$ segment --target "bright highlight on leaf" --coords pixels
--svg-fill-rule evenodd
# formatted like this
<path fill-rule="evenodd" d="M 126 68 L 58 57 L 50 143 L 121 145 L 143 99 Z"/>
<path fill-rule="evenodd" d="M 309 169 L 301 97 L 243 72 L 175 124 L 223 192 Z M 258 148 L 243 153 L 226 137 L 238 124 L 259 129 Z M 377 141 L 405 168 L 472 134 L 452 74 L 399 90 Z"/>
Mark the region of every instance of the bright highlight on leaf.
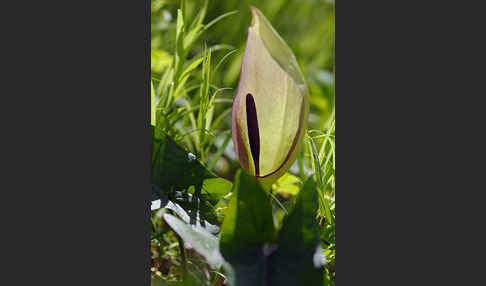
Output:
<path fill-rule="evenodd" d="M 295 160 L 300 147 L 307 124 L 309 108 L 307 87 L 294 55 L 291 50 L 260 11 L 256 8 L 251 7 L 252 17 L 252 24 L 249 28 L 247 41 L 242 63 L 239 85 L 233 102 L 232 119 L 232 130 L 233 140 L 238 158 L 242 167 L 251 174 L 257 177 L 262 181 L 271 183 L 287 172 Z"/>

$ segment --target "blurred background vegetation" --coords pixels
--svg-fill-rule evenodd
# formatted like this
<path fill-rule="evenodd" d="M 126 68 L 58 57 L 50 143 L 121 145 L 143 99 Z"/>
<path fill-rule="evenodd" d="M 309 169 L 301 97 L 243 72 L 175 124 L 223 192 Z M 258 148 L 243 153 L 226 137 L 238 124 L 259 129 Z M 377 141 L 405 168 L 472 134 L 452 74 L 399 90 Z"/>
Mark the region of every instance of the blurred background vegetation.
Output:
<path fill-rule="evenodd" d="M 159 102 L 170 87 L 167 74 L 177 57 L 184 57 L 184 70 L 190 70 L 190 76 L 180 89 L 183 96 L 176 98 L 168 108 L 158 108 L 157 111 L 174 119 L 173 129 L 166 131 L 179 143 L 189 151 L 203 158 L 202 163 L 218 175 L 231 180 L 239 166 L 235 156 L 231 140 L 231 104 L 238 82 L 242 57 L 251 20 L 250 5 L 259 8 L 294 52 L 309 87 L 310 110 L 308 134 L 301 154 L 289 173 L 280 179 L 272 188 L 282 207 L 292 203 L 292 197 L 297 194 L 305 178 L 312 174 L 320 179 L 320 208 L 317 216 L 321 219 L 323 231 L 322 241 L 328 265 L 325 276 L 330 285 L 334 285 L 335 240 L 334 236 L 335 198 L 335 151 L 334 40 L 334 0 L 274 0 L 270 1 L 228 0 L 209 0 L 206 7 L 205 0 L 151 0 L 151 67 L 153 87 Z M 152 263 L 153 285 L 165 285 L 169 282 L 177 282 L 181 274 L 180 248 L 178 238 L 163 221 L 157 210 L 152 216 L 154 231 L 152 235 Z M 217 96 L 211 114 L 207 130 L 209 139 L 204 148 L 200 146 L 198 134 L 194 127 L 198 105 L 202 97 L 203 83 L 206 79 L 210 82 L 210 93 Z M 202 258 L 188 247 L 187 254 L 190 266 L 203 285 L 224 285 L 224 274 L 209 268 Z M 199 19 L 203 25 L 203 30 L 183 55 L 177 54 L 176 36 L 177 30 L 177 10 L 182 8 L 187 37 Z M 275 209 L 276 222 L 284 216 L 277 205 Z M 204 65 L 209 50 L 211 55 L 207 71 Z M 197 67 L 191 69 L 191 64 Z"/>
<path fill-rule="evenodd" d="M 213 83 L 218 87 L 237 87 L 241 65 L 241 61 L 247 36 L 247 31 L 251 21 L 249 6 L 252 5 L 260 9 L 291 48 L 296 56 L 307 81 L 310 91 L 311 112 L 309 129 L 325 129 L 334 106 L 334 93 L 332 88 L 334 65 L 334 6 L 333 1 L 323 0 L 276 0 L 268 1 L 226 0 L 216 1 L 209 1 L 205 23 L 209 22 L 219 16 L 232 11 L 239 12 L 223 19 L 213 26 L 201 36 L 199 45 L 195 44 L 192 51 L 192 55 L 200 54 L 203 47 L 201 43 L 206 43 L 208 47 L 213 47 L 213 62 L 217 62 L 231 50 L 237 49 L 221 66 L 215 75 Z M 171 57 L 175 48 L 175 31 L 177 10 L 180 6 L 180 0 L 152 0 L 151 28 L 152 70 L 154 80 L 160 79 L 160 74 L 166 66 L 170 65 Z M 189 24 L 203 6 L 203 0 L 187 1 L 184 17 Z M 234 94 L 234 90 L 225 92 L 224 96 L 231 99 Z"/>

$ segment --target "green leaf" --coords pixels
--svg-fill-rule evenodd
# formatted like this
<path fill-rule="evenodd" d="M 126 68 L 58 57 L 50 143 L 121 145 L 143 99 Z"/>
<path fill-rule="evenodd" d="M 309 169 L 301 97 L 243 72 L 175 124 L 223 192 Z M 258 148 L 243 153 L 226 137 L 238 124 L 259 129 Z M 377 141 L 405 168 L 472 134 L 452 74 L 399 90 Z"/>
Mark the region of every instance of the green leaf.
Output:
<path fill-rule="evenodd" d="M 174 216 L 169 214 L 164 214 L 163 217 L 164 219 L 170 226 L 185 242 L 190 244 L 195 250 L 205 258 L 208 263 L 213 269 L 217 269 L 222 265 L 224 261 L 219 251 L 219 242 L 217 237 L 208 232 L 203 228 L 196 226 L 191 225 L 186 223 Z"/>
<path fill-rule="evenodd" d="M 275 193 L 280 194 L 285 197 L 289 195 L 297 195 L 299 192 L 300 188 L 302 185 L 302 183 L 300 179 L 290 173 L 286 173 L 275 182 L 272 186 L 272 191 Z"/>
<path fill-rule="evenodd" d="M 197 160 L 195 156 L 187 152 L 164 132 L 157 128 L 153 128 L 152 167 L 152 183 L 153 197 L 165 197 L 169 200 L 182 206 L 188 213 L 191 219 L 191 224 L 195 224 L 198 219 L 204 227 L 204 219 L 213 224 L 218 224 L 218 218 L 215 214 L 214 207 L 231 189 L 232 185 L 229 181 L 218 177 L 209 171 Z"/>
<path fill-rule="evenodd" d="M 237 49 L 233 49 L 224 56 L 221 59 L 213 70 L 213 74 L 216 74 L 217 71 L 222 64 L 225 60 L 227 58 L 236 52 L 238 52 L 238 50 Z"/>
<path fill-rule="evenodd" d="M 157 88 L 157 95 L 159 96 L 160 100 L 158 106 L 159 107 L 163 108 L 167 108 L 167 106 L 170 101 L 169 94 L 168 90 L 173 76 L 174 70 L 171 66 L 169 68 L 165 70 L 161 77 L 160 83 L 159 84 Z"/>
<path fill-rule="evenodd" d="M 211 50 L 206 47 L 204 49 L 204 59 L 202 69 L 202 75 L 200 91 L 200 109 L 198 115 L 198 123 L 199 136 L 198 134 L 199 142 L 198 151 L 202 157 L 203 162 L 204 160 L 204 149 L 206 141 L 206 128 L 207 114 L 209 109 L 210 95 L 209 93 L 210 89 L 210 74 L 211 54 Z"/>
<path fill-rule="evenodd" d="M 184 64 L 184 47 L 183 43 L 184 41 L 185 27 L 182 13 L 181 9 L 178 9 L 177 12 L 176 38 L 175 56 L 174 67 L 174 83 L 177 87 L 179 79 L 179 78 L 182 71 L 182 68 Z"/>
<path fill-rule="evenodd" d="M 205 0 L 199 12 L 195 18 L 194 19 L 190 27 L 192 29 L 197 26 L 202 24 L 204 20 L 206 13 L 208 4 L 208 0 Z"/>
<path fill-rule="evenodd" d="M 313 159 L 312 164 L 314 171 L 318 184 L 318 188 L 320 188 L 321 192 L 319 192 L 319 199 L 321 203 L 324 208 L 325 216 L 328 222 L 332 223 L 332 216 L 330 210 L 330 204 L 328 199 L 324 196 L 325 186 L 325 181 L 323 177 L 323 173 L 321 170 L 321 164 L 320 164 L 316 145 L 312 137 L 307 135 L 309 142 L 311 155 Z M 327 174 L 331 174 L 329 171 Z"/>
<path fill-rule="evenodd" d="M 307 285 L 305 286 L 323 285 L 323 260 L 322 262 L 323 251 L 320 245 L 320 233 L 317 221 L 315 216 L 318 208 L 318 201 L 316 185 L 313 179 L 309 178 L 306 182 L 303 188 L 299 193 L 296 203 L 292 211 L 284 220 L 283 225 L 278 238 L 278 249 L 269 256 L 267 279 L 267 285 L 277 285 L 290 286 Z"/>
<path fill-rule="evenodd" d="M 202 28 L 204 27 L 203 22 L 206 15 L 207 8 L 208 4 L 208 0 L 205 0 L 204 3 L 200 9 L 199 13 L 197 15 L 190 26 L 189 31 L 186 35 L 184 39 L 184 50 L 186 51 L 190 50 L 192 46 L 197 39 L 200 35 L 199 33 Z"/>
<path fill-rule="evenodd" d="M 202 57 L 195 60 L 187 66 L 187 67 L 183 72 L 181 75 L 181 78 L 185 77 L 185 76 L 190 74 L 193 70 L 197 68 L 202 61 L 203 63 L 203 57 Z"/>
<path fill-rule="evenodd" d="M 239 12 L 240 11 L 232 11 L 225 13 L 221 15 L 214 19 L 206 25 L 204 27 L 203 32 L 207 30 L 217 23 L 223 19 Z"/>
<path fill-rule="evenodd" d="M 184 40 L 184 50 L 186 51 L 190 50 L 195 41 L 197 40 L 200 35 L 200 30 L 205 26 L 201 24 L 198 24 L 192 29 L 188 32 Z"/>
<path fill-rule="evenodd" d="M 175 232 L 181 237 L 183 241 L 190 244 L 194 250 L 204 257 L 213 270 L 221 267 L 225 270 L 226 278 L 228 279 L 229 285 L 234 285 L 234 272 L 232 267 L 222 258 L 219 248 L 219 238 L 213 235 L 203 228 L 186 223 L 174 216 L 169 214 L 163 214 L 164 219 Z"/>
<path fill-rule="evenodd" d="M 202 56 L 201 58 L 195 60 L 187 66 L 180 76 L 177 88 L 174 93 L 173 99 L 175 100 L 182 95 L 184 90 L 184 86 L 191 74 L 199 65 L 203 60 Z"/>
<path fill-rule="evenodd" d="M 255 178 L 242 170 L 239 170 L 236 175 L 232 197 L 230 201 L 226 216 L 221 228 L 220 245 L 220 250 L 225 260 L 231 264 L 234 271 L 235 279 L 235 285 L 262 285 L 265 269 L 265 257 L 263 251 L 264 244 L 272 241 L 275 237 L 275 233 L 269 195 L 265 192 Z"/>
<path fill-rule="evenodd" d="M 206 25 L 202 24 L 205 15 L 207 2 L 206 1 L 201 11 L 205 14 L 199 14 L 191 26 L 191 30 L 187 34 L 184 40 L 184 48 L 186 51 L 190 49 L 194 43 L 201 35 L 215 24 L 221 20 L 225 18 L 234 14 L 238 13 L 238 11 L 232 11 L 219 16 L 207 24 Z"/>

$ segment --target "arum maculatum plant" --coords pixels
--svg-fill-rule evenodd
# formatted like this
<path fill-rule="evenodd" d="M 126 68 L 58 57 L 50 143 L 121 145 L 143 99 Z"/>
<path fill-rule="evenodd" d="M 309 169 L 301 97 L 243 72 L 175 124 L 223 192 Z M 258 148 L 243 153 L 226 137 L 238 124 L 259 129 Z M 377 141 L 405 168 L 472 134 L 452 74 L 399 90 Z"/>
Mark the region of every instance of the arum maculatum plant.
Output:
<path fill-rule="evenodd" d="M 287 172 L 295 160 L 300 148 L 305 132 L 309 110 L 308 91 L 304 78 L 294 55 L 289 47 L 279 35 L 262 13 L 256 7 L 250 7 L 252 15 L 252 23 L 248 30 L 248 37 L 243 57 L 239 85 L 233 102 L 232 117 L 232 137 L 237 156 L 243 169 L 258 179 L 262 185 L 266 189 L 275 181 Z"/>
<path fill-rule="evenodd" d="M 204 161 L 189 153 L 167 134 L 160 120 L 154 123 L 152 157 L 152 194 L 154 199 L 158 199 L 163 210 L 158 213 L 177 235 L 181 255 L 182 285 L 202 285 L 203 277 L 210 278 L 209 272 L 195 270 L 198 266 L 190 261 L 183 244 L 189 243 L 197 253 L 204 257 L 209 267 L 217 273 L 210 285 L 221 285 L 222 271 L 227 281 L 225 285 L 236 286 L 256 285 L 261 286 L 319 286 L 328 285 L 324 280 L 327 262 L 321 242 L 321 227 L 316 218 L 319 202 L 316 182 L 312 176 L 304 180 L 294 200 L 287 200 L 288 211 L 269 190 L 273 182 L 286 173 L 297 157 L 307 126 L 309 107 L 307 87 L 294 55 L 288 46 L 258 9 L 251 7 L 252 20 L 243 57 L 239 85 L 233 101 L 232 126 L 233 140 L 242 168 L 236 172 L 233 183 L 218 177 L 204 167 Z M 155 243 L 162 245 L 158 239 L 164 234 L 155 222 L 153 228 Z M 178 26 L 183 32 L 183 14 L 181 9 L 178 14 Z M 279 204 L 286 213 L 281 217 L 274 203 Z M 205 65 L 205 59 L 200 59 L 203 63 L 203 70 L 209 70 L 210 65 Z M 200 106 L 198 111 L 199 119 L 204 113 Z M 208 81 L 201 84 L 201 88 L 210 86 Z M 205 124 L 199 124 L 197 130 L 204 128 Z M 199 106 L 204 102 L 200 95 Z"/>
<path fill-rule="evenodd" d="M 242 63 L 239 85 L 233 102 L 232 119 L 232 136 L 238 158 L 243 169 L 237 172 L 232 190 L 232 194 L 220 232 L 220 249 L 222 257 L 230 264 L 231 286 L 246 286 L 250 285 L 269 286 L 277 285 L 288 286 L 306 285 L 311 286 L 323 285 L 323 266 L 326 262 L 320 242 L 320 230 L 315 215 L 318 205 L 316 185 L 312 177 L 307 179 L 303 187 L 299 192 L 292 210 L 285 216 L 279 230 L 275 227 L 270 196 L 271 184 L 287 172 L 298 154 L 305 133 L 309 108 L 307 87 L 292 51 L 258 9 L 251 7 L 252 19 Z"/>

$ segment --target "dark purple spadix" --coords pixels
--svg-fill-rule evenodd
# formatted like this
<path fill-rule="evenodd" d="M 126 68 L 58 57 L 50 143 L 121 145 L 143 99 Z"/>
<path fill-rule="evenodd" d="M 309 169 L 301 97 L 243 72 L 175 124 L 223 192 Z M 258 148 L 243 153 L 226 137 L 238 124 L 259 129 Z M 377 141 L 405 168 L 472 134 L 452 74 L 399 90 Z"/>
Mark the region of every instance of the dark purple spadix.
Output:
<path fill-rule="evenodd" d="M 255 170 L 256 176 L 259 176 L 259 166 L 260 144 L 260 139 L 258 125 L 258 121 L 254 99 L 252 95 L 249 92 L 246 96 L 246 104 L 247 126 L 248 134 L 251 152 L 254 162 L 255 166 Z"/>

